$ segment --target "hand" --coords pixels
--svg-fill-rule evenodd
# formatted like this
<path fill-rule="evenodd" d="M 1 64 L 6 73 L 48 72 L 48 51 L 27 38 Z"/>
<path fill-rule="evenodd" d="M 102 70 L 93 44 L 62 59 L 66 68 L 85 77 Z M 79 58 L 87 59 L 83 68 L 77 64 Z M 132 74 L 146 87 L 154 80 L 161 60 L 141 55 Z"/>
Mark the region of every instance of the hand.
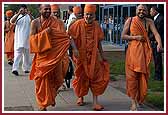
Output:
<path fill-rule="evenodd" d="M 31 15 L 31 13 L 28 9 L 27 14 L 30 15 Z"/>
<path fill-rule="evenodd" d="M 134 36 L 134 38 L 135 40 L 143 42 L 144 41 L 144 37 L 140 35 L 136 35 L 138 36 Z"/>
<path fill-rule="evenodd" d="M 20 8 L 18 12 L 18 14 L 22 14 L 24 10 L 24 8 Z"/>
<path fill-rule="evenodd" d="M 49 33 L 51 32 L 51 28 L 49 26 L 47 29 L 46 27 L 46 32 Z"/>
<path fill-rule="evenodd" d="M 162 45 L 160 44 L 158 44 L 157 47 L 157 52 L 159 52 L 163 51 Z"/>

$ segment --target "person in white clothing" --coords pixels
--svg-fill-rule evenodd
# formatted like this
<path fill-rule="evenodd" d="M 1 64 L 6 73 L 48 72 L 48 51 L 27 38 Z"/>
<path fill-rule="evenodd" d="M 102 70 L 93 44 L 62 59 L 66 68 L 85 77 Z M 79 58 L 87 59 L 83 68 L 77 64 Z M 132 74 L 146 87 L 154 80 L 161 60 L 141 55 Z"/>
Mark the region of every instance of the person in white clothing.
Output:
<path fill-rule="evenodd" d="M 68 31 L 70 25 L 73 20 L 77 18 L 76 17 L 74 13 L 73 12 L 73 6 L 69 6 L 68 12 L 70 16 L 69 17 L 67 25 L 67 29 L 66 30 Z"/>
<path fill-rule="evenodd" d="M 19 67 L 19 64 L 21 60 L 21 58 L 23 59 L 22 68 L 22 69 L 25 73 L 29 73 L 30 61 L 29 55 L 30 57 L 29 50 L 29 41 L 30 27 L 30 23 L 33 17 L 31 16 L 30 11 L 29 13 L 26 5 L 21 5 L 21 6 L 17 14 L 16 14 L 11 18 L 10 22 L 15 24 L 15 28 L 14 43 L 14 61 L 12 69 L 12 73 L 17 76 L 19 75 L 18 71 Z"/>

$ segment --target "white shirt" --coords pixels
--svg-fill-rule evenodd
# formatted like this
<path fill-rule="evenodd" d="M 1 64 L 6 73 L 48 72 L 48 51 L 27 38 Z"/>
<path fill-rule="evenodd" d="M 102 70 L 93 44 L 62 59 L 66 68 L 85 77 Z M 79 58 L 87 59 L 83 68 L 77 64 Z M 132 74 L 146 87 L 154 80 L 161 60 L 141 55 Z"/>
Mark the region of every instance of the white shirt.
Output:
<path fill-rule="evenodd" d="M 27 14 L 23 17 L 22 16 L 24 15 L 20 14 L 17 19 L 19 19 L 17 22 L 15 29 L 14 42 L 14 48 L 15 50 L 20 48 L 22 47 L 28 49 L 29 49 L 29 42 L 30 28 L 30 24 L 31 20 L 29 15 Z M 21 19 L 18 18 L 22 17 Z"/>
<path fill-rule="evenodd" d="M 156 20 L 160 13 L 159 13 L 155 16 L 154 17 L 154 22 Z"/>
<path fill-rule="evenodd" d="M 76 17 L 74 13 L 70 14 L 68 21 L 67 28 L 67 32 L 69 28 L 69 26 L 74 19 L 76 19 Z"/>

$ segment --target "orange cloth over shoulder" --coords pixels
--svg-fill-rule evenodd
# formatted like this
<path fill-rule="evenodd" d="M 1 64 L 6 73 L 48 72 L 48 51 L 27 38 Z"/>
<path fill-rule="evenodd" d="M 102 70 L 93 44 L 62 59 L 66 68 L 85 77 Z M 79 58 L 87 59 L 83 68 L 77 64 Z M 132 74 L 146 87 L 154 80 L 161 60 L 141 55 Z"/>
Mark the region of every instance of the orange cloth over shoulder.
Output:
<path fill-rule="evenodd" d="M 90 87 L 94 95 L 101 95 L 105 90 L 109 81 L 109 66 L 107 62 L 103 62 L 103 61 L 99 59 L 100 55 L 98 49 L 98 42 L 104 38 L 104 35 L 101 28 L 98 23 L 99 22 L 94 21 L 93 24 L 86 24 L 84 19 L 79 19 L 81 20 L 78 20 L 70 26 L 68 33 L 74 40 L 76 45 L 79 52 L 79 58 L 75 59 L 75 63 L 76 67 L 75 72 L 75 79 L 74 79 L 72 84 L 75 92 L 78 97 L 86 95 L 88 92 L 88 91 Z"/>
<path fill-rule="evenodd" d="M 38 66 L 35 67 L 40 67 L 37 69 L 41 71 L 36 77 L 41 77 L 46 76 L 44 75 L 48 73 L 48 70 L 46 70 L 46 66 L 49 65 L 50 69 L 53 69 L 51 65 L 53 65 L 53 66 L 62 59 L 65 54 L 66 53 L 70 43 L 70 40 L 67 34 L 66 33 L 63 25 L 59 23 L 60 22 L 53 17 L 50 17 L 49 19 L 45 21 L 42 25 L 42 29 L 41 30 L 38 34 L 30 36 L 30 44 L 34 44 L 34 39 L 38 39 L 37 42 L 38 40 L 40 44 L 36 45 L 30 45 L 30 51 L 34 49 L 39 49 L 37 50 L 41 51 L 43 47 L 40 46 L 44 46 L 46 44 L 45 41 L 46 39 L 50 39 L 47 41 L 50 41 L 51 48 L 43 52 L 41 52 L 37 53 L 37 57 L 36 62 Z M 47 27 L 50 27 L 52 30 L 50 34 L 49 35 L 46 31 Z M 35 77 L 29 77 L 32 79 L 35 79 Z M 53 54 L 54 51 L 54 56 Z M 44 42 L 43 40 L 44 38 Z"/>
<path fill-rule="evenodd" d="M 138 97 L 138 102 L 141 103 L 143 102 L 147 93 L 147 84 L 149 77 L 149 65 L 152 58 L 152 51 L 150 45 L 149 38 L 148 38 L 146 29 L 145 29 L 144 25 L 137 16 L 135 16 L 132 21 L 130 29 L 131 35 L 141 35 L 144 37 L 145 41 L 146 42 L 142 42 L 134 40 L 130 41 L 127 51 L 126 56 L 126 74 L 127 90 L 127 94 L 134 99 L 136 98 L 137 92 L 139 92 Z"/>
<path fill-rule="evenodd" d="M 40 107 L 46 107 L 55 103 L 55 99 L 57 92 L 58 88 L 62 85 L 64 78 L 64 68 L 63 61 L 69 47 L 70 41 L 68 36 L 65 31 L 64 26 L 57 20 L 53 17 L 50 17 L 42 23 L 42 27 L 37 34 L 33 35 L 30 36 L 30 50 L 34 50 L 42 51 L 37 53 L 35 53 L 35 54 L 32 65 L 32 69 L 30 75 L 30 80 L 35 80 L 36 92 L 36 98 L 37 102 Z M 51 46 L 52 47 L 45 51 L 42 50 L 43 47 L 41 46 L 45 46 L 45 42 L 48 38 L 48 40 Z M 46 30 L 49 26 L 51 28 L 51 32 L 49 33 L 48 34 Z M 39 41 L 38 45 L 34 45 L 34 41 Z"/>
<path fill-rule="evenodd" d="M 130 52 L 127 53 L 129 53 L 128 58 L 131 60 L 128 60 L 128 62 L 129 68 L 133 70 L 134 71 L 138 72 L 147 73 L 147 67 L 148 67 L 152 57 L 152 51 L 150 46 L 150 42 L 148 37 L 147 32 L 141 21 L 138 20 L 140 19 L 136 16 L 137 17 L 134 17 L 132 22 L 131 25 L 130 32 L 131 30 L 131 35 L 142 35 L 144 37 L 145 41 L 145 42 L 136 41 L 136 40 L 131 41 L 130 46 L 129 44 L 130 49 L 129 47 Z"/>

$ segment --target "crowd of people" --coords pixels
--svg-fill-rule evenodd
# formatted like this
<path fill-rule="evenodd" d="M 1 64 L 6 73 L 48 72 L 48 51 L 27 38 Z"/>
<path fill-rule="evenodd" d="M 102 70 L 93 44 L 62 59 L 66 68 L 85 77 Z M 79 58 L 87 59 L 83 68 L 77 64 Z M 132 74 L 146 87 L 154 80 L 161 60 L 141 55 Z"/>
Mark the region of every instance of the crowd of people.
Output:
<path fill-rule="evenodd" d="M 56 104 L 55 99 L 61 86 L 65 87 L 64 82 L 66 82 L 67 87 L 70 88 L 70 81 L 74 75 L 72 86 L 77 97 L 78 98 L 76 104 L 79 106 L 83 106 L 86 104 L 84 98 L 88 93 L 89 89 L 91 90 L 93 97 L 93 110 L 99 111 L 104 109 L 104 106 L 99 103 L 98 97 L 103 94 L 106 89 L 110 79 L 110 66 L 104 54 L 101 42 L 104 38 L 105 35 L 99 23 L 95 19 L 96 5 L 90 4 L 86 4 L 84 8 L 83 15 L 81 6 L 75 6 L 70 8 L 69 18 L 65 26 L 65 20 L 60 19 L 60 9 L 58 4 L 39 4 L 39 10 L 40 16 L 34 19 L 26 5 L 21 5 L 19 11 L 14 15 L 12 10 L 5 11 L 7 19 L 5 22 L 5 52 L 7 56 L 8 64 L 12 66 L 12 74 L 19 77 L 19 65 L 22 58 L 22 71 L 29 74 L 29 79 L 35 81 L 35 94 L 37 103 L 40 111 L 46 111 L 48 106 L 55 106 Z M 134 111 L 137 110 L 137 105 L 143 104 L 147 91 L 147 85 L 149 77 L 149 67 L 152 57 L 152 51 L 151 42 L 148 35 L 149 30 L 151 31 L 153 41 L 156 43 L 155 49 L 153 49 L 154 55 L 156 61 L 155 66 L 159 63 L 156 55 L 161 55 L 163 44 L 163 38 L 157 27 L 152 19 L 147 18 L 147 9 L 146 5 L 138 5 L 136 11 L 136 16 L 126 20 L 121 37 L 125 40 L 128 40 L 128 48 L 126 52 L 125 69 L 126 67 L 126 82 L 127 94 L 132 100 L 130 110 Z M 152 6 L 151 11 L 151 15 L 154 16 L 158 15 L 156 8 Z M 112 15 L 107 22 L 113 24 Z M 34 54 L 32 62 L 30 58 L 30 53 Z M 156 74 L 161 76 L 158 69 L 156 69 Z M 160 17 L 158 16 L 153 18 Z M 106 23 L 107 19 L 105 19 Z"/>

